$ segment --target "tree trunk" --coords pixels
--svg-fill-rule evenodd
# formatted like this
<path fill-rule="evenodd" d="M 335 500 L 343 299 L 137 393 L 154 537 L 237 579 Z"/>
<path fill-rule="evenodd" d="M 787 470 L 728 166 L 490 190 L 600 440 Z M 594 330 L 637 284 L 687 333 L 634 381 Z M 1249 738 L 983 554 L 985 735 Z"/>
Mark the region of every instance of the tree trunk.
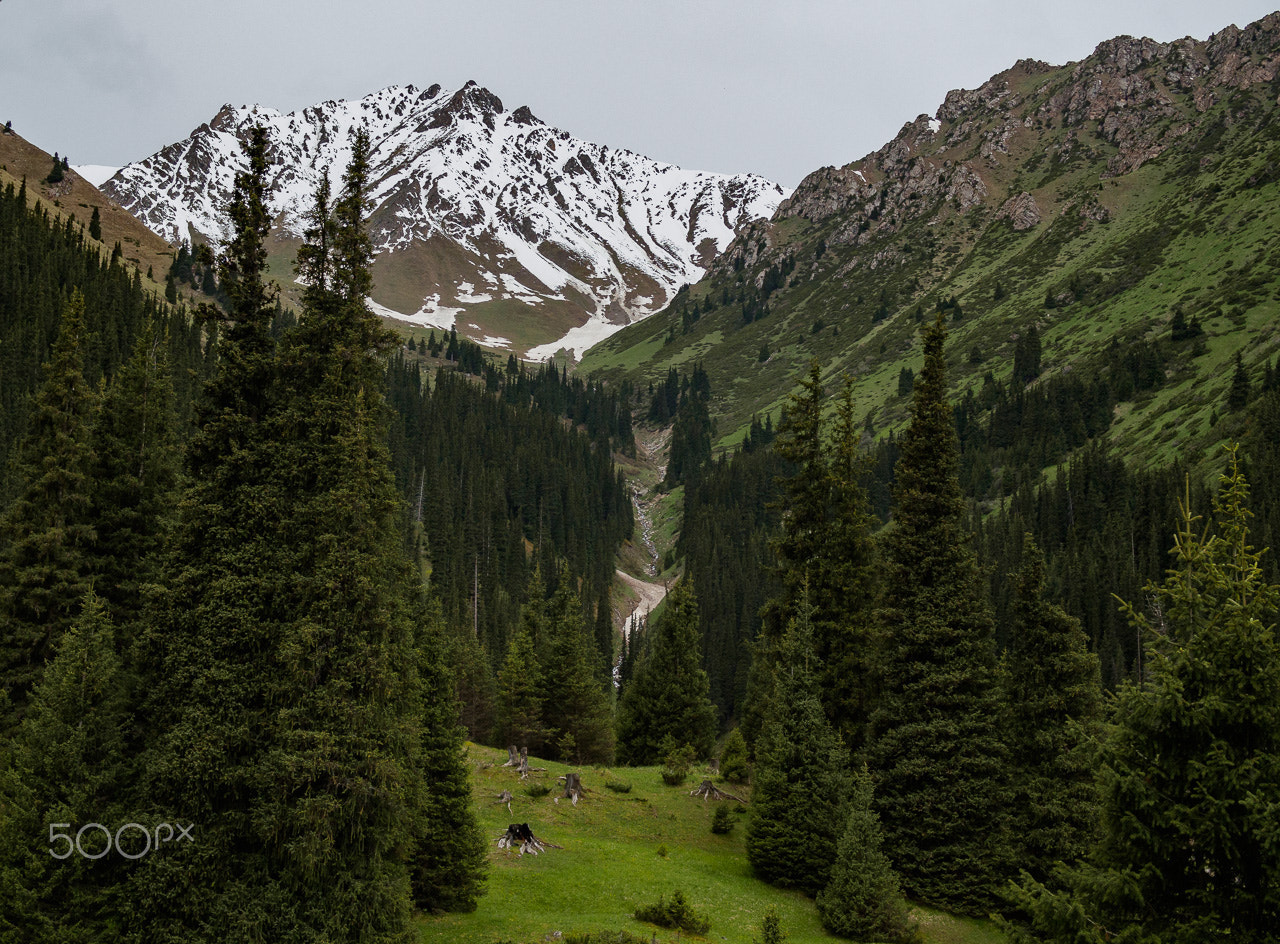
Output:
<path fill-rule="evenodd" d="M 690 796 L 699 796 L 703 798 L 704 802 L 710 799 L 718 801 L 731 800 L 744 804 L 747 802 L 734 795 L 726 793 L 720 790 L 708 779 L 704 779 L 699 786 L 690 792 Z"/>

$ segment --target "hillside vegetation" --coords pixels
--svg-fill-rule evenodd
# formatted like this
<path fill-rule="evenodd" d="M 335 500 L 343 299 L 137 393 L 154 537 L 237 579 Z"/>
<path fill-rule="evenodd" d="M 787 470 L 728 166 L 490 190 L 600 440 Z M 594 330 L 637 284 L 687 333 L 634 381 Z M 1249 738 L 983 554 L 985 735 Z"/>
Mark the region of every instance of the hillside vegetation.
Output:
<path fill-rule="evenodd" d="M 1101 44 L 1088 60 L 1059 67 L 1024 60 L 976 90 L 951 92 L 933 120 L 922 114 L 882 149 L 842 168 L 823 168 L 807 177 L 771 220 L 747 227 L 702 280 L 658 315 L 622 331 L 590 351 L 581 366 L 596 376 L 648 383 L 700 359 L 713 380 L 719 449 L 740 442 L 753 414 L 778 413 L 809 359 L 819 358 L 828 383 L 854 375 L 857 409 L 873 432 L 903 428 L 908 400 L 901 385 L 903 370 L 920 371 L 917 330 L 938 309 L 947 313 L 953 399 L 996 381 L 1009 386 L 1020 345 L 1038 337 L 1037 362 L 1018 381 L 1100 376 L 1136 346 L 1152 345 L 1158 361 L 1152 383 L 1116 405 L 1107 438 L 1132 461 L 1159 465 L 1180 449 L 1201 455 L 1233 430 L 1223 420 L 1235 355 L 1255 380 L 1280 346 L 1280 301 L 1274 286 L 1280 271 L 1280 126 L 1276 112 L 1280 15 L 1240 30 L 1230 27 L 1207 40 L 1163 44 L 1123 37 Z"/>

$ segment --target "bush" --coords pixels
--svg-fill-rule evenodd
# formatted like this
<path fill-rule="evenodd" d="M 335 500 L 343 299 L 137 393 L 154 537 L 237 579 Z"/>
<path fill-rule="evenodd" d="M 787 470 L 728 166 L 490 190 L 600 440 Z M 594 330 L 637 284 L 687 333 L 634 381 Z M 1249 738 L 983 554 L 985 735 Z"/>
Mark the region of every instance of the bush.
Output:
<path fill-rule="evenodd" d="M 710 927 L 709 917 L 697 912 L 689 905 L 681 891 L 676 889 L 668 902 L 661 895 L 656 904 L 638 908 L 634 918 L 665 928 L 683 930 L 695 934 L 704 935 Z"/>
<path fill-rule="evenodd" d="M 697 757 L 696 749 L 691 745 L 686 744 L 667 753 L 664 759 L 664 766 L 661 773 L 665 783 L 670 786 L 679 786 L 684 782 Z"/>
<path fill-rule="evenodd" d="M 720 757 L 720 776 L 722 780 L 738 784 L 745 784 L 749 777 L 749 770 L 746 744 L 740 729 L 735 728 L 727 738 Z"/>
<path fill-rule="evenodd" d="M 729 833 L 735 825 L 731 817 L 729 806 L 721 804 L 717 807 L 713 816 L 711 824 L 711 833 L 720 835 Z"/>
<path fill-rule="evenodd" d="M 523 792 L 530 797 L 536 799 L 544 797 L 551 792 L 550 787 L 544 784 L 538 783 L 530 783 L 524 787 Z"/>
<path fill-rule="evenodd" d="M 605 788 L 611 791 L 622 794 L 630 793 L 632 789 L 632 785 L 630 783 L 610 778 L 605 780 Z"/>

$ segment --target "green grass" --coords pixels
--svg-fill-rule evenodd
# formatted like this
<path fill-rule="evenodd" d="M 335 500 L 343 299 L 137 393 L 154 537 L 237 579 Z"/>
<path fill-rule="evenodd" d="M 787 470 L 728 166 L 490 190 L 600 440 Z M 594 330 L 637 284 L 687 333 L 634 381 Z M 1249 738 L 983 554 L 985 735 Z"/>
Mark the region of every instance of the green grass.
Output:
<path fill-rule="evenodd" d="M 802 895 L 773 888 L 753 878 L 744 854 L 745 815 L 734 814 L 736 825 L 727 836 L 709 832 L 715 805 L 687 795 L 707 773 L 696 768 L 682 788 L 663 785 L 658 767 L 605 770 L 535 762 L 549 769 L 530 775 L 553 788 L 550 795 L 534 800 L 522 792 L 516 773 L 502 766 L 506 752 L 470 745 L 472 780 L 483 831 L 490 840 L 488 889 L 474 914 L 422 918 L 420 941 L 477 944 L 541 942 L 556 932 L 625 930 L 664 942 L 677 940 L 676 934 L 634 920 L 634 910 L 680 888 L 694 908 L 711 916 L 711 928 L 704 938 L 682 935 L 680 939 L 748 944 L 758 935 L 760 919 L 769 907 L 777 909 L 786 938 L 793 944 L 826 944 L 834 939 L 822 931 L 813 902 Z M 935 911 L 918 911 L 928 944 L 1000 944 L 1005 939 L 989 922 L 955 918 Z M 496 840 L 511 822 L 529 823 L 536 837 L 564 847 L 525 857 L 497 849 Z M 577 769 L 588 791 L 576 807 L 557 797 L 556 777 Z M 625 781 L 633 786 L 629 793 L 617 793 L 604 787 L 609 779 Z M 509 809 L 494 798 L 506 788 L 515 795 Z M 730 791 L 746 797 L 747 788 Z"/>

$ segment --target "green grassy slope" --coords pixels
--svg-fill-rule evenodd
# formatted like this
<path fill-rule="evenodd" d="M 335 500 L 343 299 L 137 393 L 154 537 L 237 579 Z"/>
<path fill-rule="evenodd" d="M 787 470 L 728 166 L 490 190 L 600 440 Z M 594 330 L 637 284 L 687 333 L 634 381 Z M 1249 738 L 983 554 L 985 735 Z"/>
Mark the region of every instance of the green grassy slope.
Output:
<path fill-rule="evenodd" d="M 1108 345 L 1167 338 L 1175 309 L 1207 332 L 1202 342 L 1171 345 L 1164 386 L 1117 411 L 1110 442 L 1138 463 L 1160 463 L 1178 449 L 1204 455 L 1231 430 L 1209 424 L 1221 418 L 1236 351 L 1255 378 L 1280 349 L 1280 88 L 1274 78 L 1241 88 L 1201 86 L 1196 94 L 1169 87 L 1170 62 L 1151 62 L 1129 74 L 1150 83 L 1154 104 L 1125 113 L 1122 99 L 1082 116 L 1060 105 L 1086 87 L 1092 68 L 1106 80 L 1106 65 L 1089 62 L 1083 70 L 1016 67 L 984 86 L 993 102 L 946 121 L 935 135 L 919 119 L 883 150 L 841 170 L 816 173 L 772 221 L 747 231 L 689 294 L 690 302 L 710 309 L 689 325 L 680 304 L 618 333 L 587 354 L 582 370 L 646 383 L 701 358 L 711 375 L 721 449 L 741 439 L 753 413 L 778 412 L 811 358 L 819 358 L 833 390 L 843 372 L 856 376 L 858 408 L 879 434 L 905 425 L 907 400 L 896 393 L 900 370 L 921 366 L 915 332 L 940 301 L 955 298 L 964 314 L 951 322 L 949 356 L 954 394 L 980 386 L 986 374 L 1008 382 L 1017 338 L 1035 324 L 1043 339 L 1043 379 L 1060 372 L 1100 370 Z M 754 297 L 771 266 L 785 273 L 762 318 L 744 324 L 742 300 Z M 1011 197 L 1026 193 L 1036 202 L 1040 222 L 1020 230 L 999 211 Z M 948 185 L 956 167 L 970 168 L 986 195 L 971 206 Z M 841 190 L 858 171 L 874 193 L 867 203 L 851 199 Z M 1107 129 L 1132 116 L 1139 130 L 1127 136 Z M 828 216 L 812 208 L 823 201 L 849 204 Z M 1273 24 L 1262 35 L 1269 43 L 1276 34 Z"/>
<path fill-rule="evenodd" d="M 586 770 L 530 760 L 548 770 L 531 774 L 530 781 L 553 787 L 549 795 L 535 799 L 526 794 L 514 770 L 501 767 L 506 753 L 473 745 L 469 747 L 474 790 L 484 832 L 492 839 L 487 891 L 474 914 L 422 918 L 421 941 L 478 944 L 541 942 L 556 932 L 624 931 L 665 942 L 676 940 L 676 932 L 666 932 L 631 918 L 634 910 L 680 888 L 695 908 L 710 915 L 711 927 L 704 939 L 683 934 L 681 939 L 750 943 L 758 935 L 760 921 L 767 907 L 777 908 L 784 933 L 793 944 L 814 944 L 834 940 L 822 930 L 812 901 L 799 894 L 781 891 L 752 878 L 743 848 L 746 815 L 734 815 L 735 827 L 727 836 L 709 832 L 715 805 L 688 795 L 706 773 L 695 769 L 684 787 L 666 787 L 657 768 Z M 917 913 L 928 944 L 998 944 L 1005 939 L 991 924 L 920 909 Z M 497 849 L 496 841 L 510 823 L 528 823 L 537 837 L 564 847 L 525 857 Z M 555 802 L 557 777 L 578 769 L 588 792 L 576 806 L 563 799 Z M 607 778 L 632 785 L 628 794 L 605 789 Z M 514 794 L 509 809 L 494 798 L 505 789 Z M 723 785 L 726 791 L 748 798 L 750 789 Z"/>

